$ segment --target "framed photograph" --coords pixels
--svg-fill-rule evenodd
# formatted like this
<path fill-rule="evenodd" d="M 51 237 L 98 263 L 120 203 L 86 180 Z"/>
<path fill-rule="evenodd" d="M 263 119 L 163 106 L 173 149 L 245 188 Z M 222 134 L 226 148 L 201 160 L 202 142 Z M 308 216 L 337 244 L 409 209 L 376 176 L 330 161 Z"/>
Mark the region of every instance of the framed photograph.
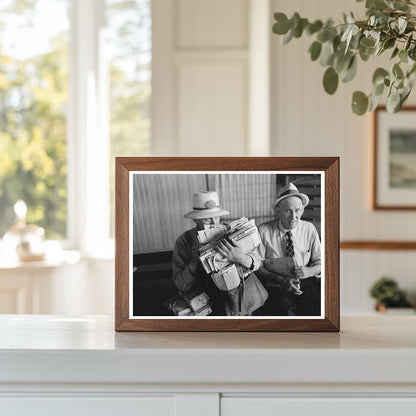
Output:
<path fill-rule="evenodd" d="M 133 158 L 116 158 L 115 289 L 115 331 L 339 331 L 339 157 L 255 158 Z"/>
<path fill-rule="evenodd" d="M 388 113 L 385 107 L 380 107 L 374 111 L 374 188 L 373 209 L 406 210 L 416 209 L 416 107 L 405 107 L 399 113 L 393 114 Z"/>

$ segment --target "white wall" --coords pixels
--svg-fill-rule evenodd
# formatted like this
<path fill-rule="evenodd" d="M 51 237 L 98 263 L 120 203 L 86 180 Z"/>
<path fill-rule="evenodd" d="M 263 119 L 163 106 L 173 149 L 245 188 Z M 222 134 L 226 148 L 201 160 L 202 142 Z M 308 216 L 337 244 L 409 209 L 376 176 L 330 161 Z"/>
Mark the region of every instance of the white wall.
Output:
<path fill-rule="evenodd" d="M 268 0 L 153 0 L 153 51 L 152 74 L 153 79 L 152 102 L 152 155 L 204 156 L 243 156 L 249 154 L 267 154 L 269 142 L 269 97 L 268 82 L 269 56 L 268 52 L 270 12 Z M 257 112 L 251 111 L 251 103 L 256 105 Z M 255 137 L 256 145 L 252 145 Z"/>
<path fill-rule="evenodd" d="M 287 45 L 281 45 L 281 37 L 272 35 L 272 83 L 271 87 L 272 107 L 271 146 L 273 155 L 286 156 L 341 156 L 341 240 L 416 240 L 416 212 L 384 211 L 373 211 L 370 205 L 372 190 L 372 122 L 370 114 L 360 117 L 353 114 L 350 107 L 352 92 L 358 89 L 370 93 L 372 72 L 378 65 L 382 65 L 382 58 L 369 63 L 360 62 L 356 79 L 348 84 L 341 84 L 334 97 L 327 95 L 322 88 L 322 77 L 325 69 L 315 62 L 311 62 L 307 50 L 312 41 L 308 36 L 293 40 Z M 397 279 L 401 285 L 415 296 L 416 292 L 416 253 L 412 251 L 341 251 L 341 309 L 343 314 L 371 312 L 373 303 L 368 296 L 368 289 L 372 282 L 385 273 Z M 349 0 L 290 0 L 272 0 L 272 12 L 281 11 L 291 15 L 295 11 L 310 19 L 342 16 L 342 12 L 357 11 L 359 16 L 364 16 L 363 5 Z M 409 103 L 415 103 L 415 95 L 410 97 Z"/>

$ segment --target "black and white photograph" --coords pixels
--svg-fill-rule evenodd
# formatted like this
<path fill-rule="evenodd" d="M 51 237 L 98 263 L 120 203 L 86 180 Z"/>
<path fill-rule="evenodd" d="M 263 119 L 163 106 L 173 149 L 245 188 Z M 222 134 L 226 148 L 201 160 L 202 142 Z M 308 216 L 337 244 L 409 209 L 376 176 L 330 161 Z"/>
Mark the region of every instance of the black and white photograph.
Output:
<path fill-rule="evenodd" d="M 182 319 L 235 318 L 244 319 L 276 317 L 289 319 L 298 318 L 324 318 L 324 226 L 324 173 L 319 171 L 249 172 L 141 172 L 130 172 L 130 259 L 129 270 L 130 282 L 129 301 L 131 319 L 155 318 Z"/>

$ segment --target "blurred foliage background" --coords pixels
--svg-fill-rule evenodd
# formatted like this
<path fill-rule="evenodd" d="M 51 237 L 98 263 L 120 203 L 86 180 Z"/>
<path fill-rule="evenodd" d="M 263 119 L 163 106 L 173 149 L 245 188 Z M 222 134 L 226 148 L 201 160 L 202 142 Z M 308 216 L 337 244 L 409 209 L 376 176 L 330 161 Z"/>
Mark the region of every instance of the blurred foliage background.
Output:
<path fill-rule="evenodd" d="M 13 206 L 17 199 L 23 199 L 28 207 L 27 221 L 45 228 L 47 239 L 65 239 L 67 234 L 67 128 L 69 89 L 69 66 L 71 0 L 2 0 L 0 7 L 0 238 L 14 220 Z M 150 130 L 151 60 L 151 15 L 150 0 L 107 0 L 105 4 L 106 10 L 106 52 L 109 75 L 109 84 L 110 178 L 109 201 L 111 213 L 110 234 L 113 234 L 114 201 L 114 156 L 138 156 L 148 154 Z"/>

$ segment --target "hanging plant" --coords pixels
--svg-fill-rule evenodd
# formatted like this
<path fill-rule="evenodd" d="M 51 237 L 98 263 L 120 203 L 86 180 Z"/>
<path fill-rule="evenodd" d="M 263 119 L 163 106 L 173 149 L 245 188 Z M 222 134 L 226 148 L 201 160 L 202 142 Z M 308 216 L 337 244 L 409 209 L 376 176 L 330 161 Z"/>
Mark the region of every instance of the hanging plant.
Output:
<path fill-rule="evenodd" d="M 344 13 L 341 20 L 336 23 L 331 18 L 325 22 L 318 20 L 312 22 L 296 13 L 289 19 L 284 13 L 274 13 L 275 22 L 272 29 L 275 34 L 283 36 L 283 44 L 287 44 L 294 38 L 300 38 L 303 34 L 312 35 L 315 39 L 309 47 L 311 61 L 319 61 L 322 66 L 326 67 L 323 78 L 323 87 L 328 94 L 334 94 L 338 87 L 339 81 L 348 82 L 354 78 L 357 72 L 358 59 L 366 62 L 375 57 L 384 54 L 390 54 L 390 65 L 386 68 L 380 67 L 375 70 L 372 79 L 372 89 L 369 94 L 359 91 L 354 92 L 352 98 L 352 109 L 355 114 L 362 115 L 376 108 L 384 96 L 386 96 L 386 108 L 391 113 L 398 112 L 414 87 L 416 72 L 416 2 L 409 0 L 366 0 L 366 9 L 365 18 L 361 20 L 356 18 L 352 12 L 348 15 Z M 359 4 L 365 0 L 356 0 Z"/>

